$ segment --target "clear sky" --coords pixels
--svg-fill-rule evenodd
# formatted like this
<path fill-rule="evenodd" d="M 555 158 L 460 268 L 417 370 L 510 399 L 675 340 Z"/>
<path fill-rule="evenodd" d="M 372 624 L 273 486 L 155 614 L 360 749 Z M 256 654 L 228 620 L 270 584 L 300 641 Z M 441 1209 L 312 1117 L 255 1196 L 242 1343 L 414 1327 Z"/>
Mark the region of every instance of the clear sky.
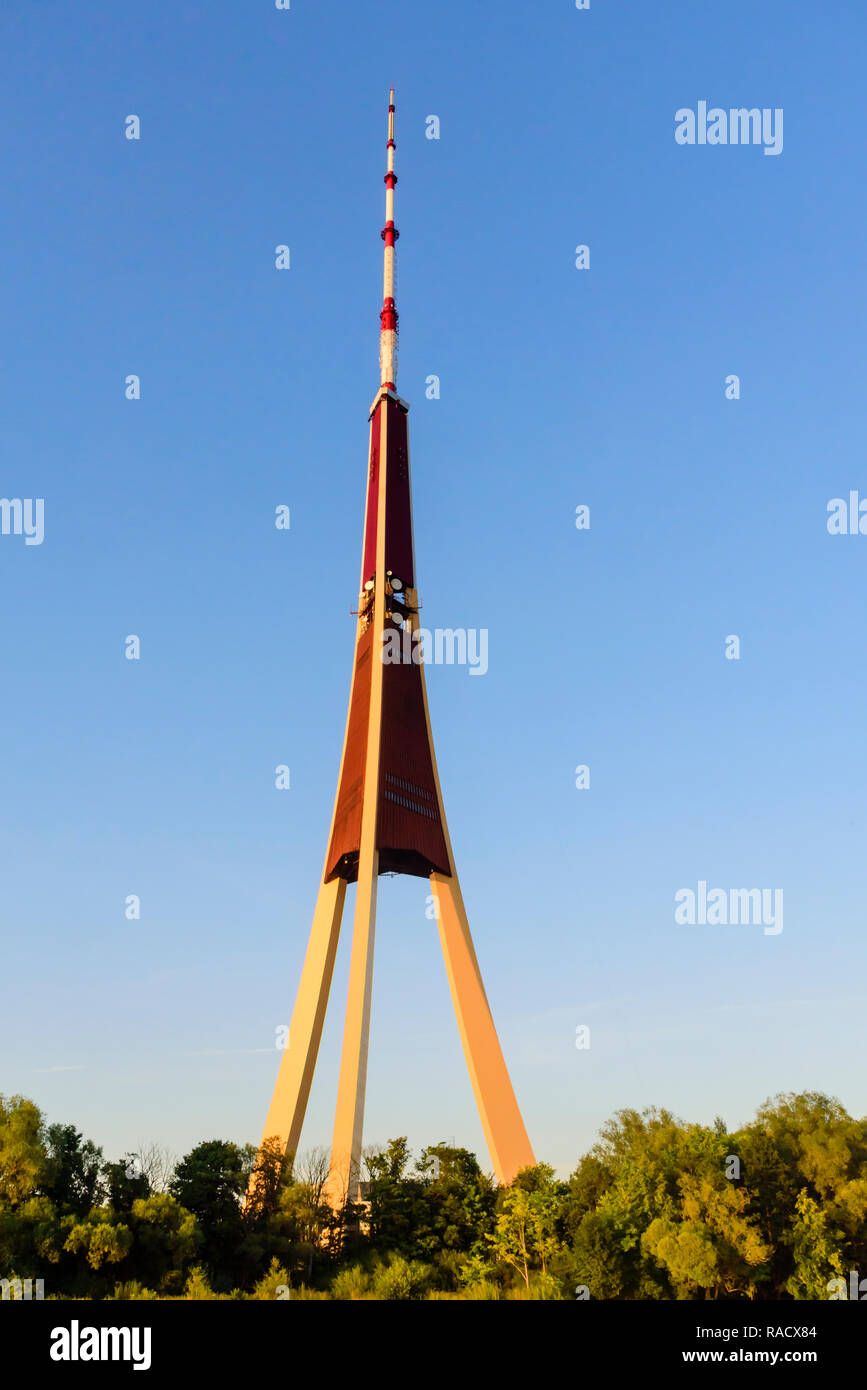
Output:
<path fill-rule="evenodd" d="M 666 1105 L 687 1119 L 740 1123 L 777 1090 L 821 1088 L 864 1114 L 865 579 L 867 536 L 829 536 L 827 501 L 867 487 L 865 460 L 863 74 L 867 18 L 862 1 L 753 0 L 500 3 L 273 0 L 67 5 L 7 0 L 0 17 L 3 268 L 0 276 L 2 495 L 45 499 L 44 543 L 0 535 L 2 964 L 0 1091 L 24 1093 L 116 1154 L 154 1139 L 181 1153 L 206 1137 L 258 1140 L 276 1072 L 275 1030 L 291 1013 L 324 854 L 349 696 L 370 402 L 377 386 L 387 86 L 397 86 L 399 392 L 410 401 L 417 555 L 425 626 L 488 629 L 489 671 L 430 667 L 430 707 L 447 811 L 480 965 L 535 1152 L 566 1173 L 616 1108 Z M 365 1140 L 456 1141 L 486 1156 L 422 879 L 381 880 Z M 677 144 L 674 112 L 699 105 L 784 109 L 784 149 Z M 674 893 L 708 887 L 784 890 L 784 928 L 676 924 Z M 302 1147 L 330 1142 L 348 962 L 351 900 Z M 141 920 L 125 919 L 126 895 L 141 895 Z M 124 659 L 126 635 L 141 637 L 141 660 Z M 141 377 L 141 400 L 124 399 L 127 375 Z M 277 505 L 291 507 L 291 530 L 274 528 Z M 124 138 L 127 115 L 140 117 L 141 140 Z M 292 268 L 275 269 L 275 246 L 286 243 Z M 590 246 L 590 269 L 575 269 L 576 245 Z M 575 529 L 577 505 L 590 506 L 590 530 Z M 275 766 L 286 763 L 292 787 L 275 789 Z M 576 765 L 590 766 L 590 789 L 575 788 Z M 725 659 L 727 636 L 740 637 L 740 660 Z"/>

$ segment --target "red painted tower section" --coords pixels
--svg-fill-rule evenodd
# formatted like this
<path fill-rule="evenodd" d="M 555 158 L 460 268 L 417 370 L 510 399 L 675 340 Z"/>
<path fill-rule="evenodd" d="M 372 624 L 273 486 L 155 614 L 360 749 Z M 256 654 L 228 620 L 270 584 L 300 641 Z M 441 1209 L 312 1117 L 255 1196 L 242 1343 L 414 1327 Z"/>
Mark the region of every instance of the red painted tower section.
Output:
<path fill-rule="evenodd" d="M 356 879 L 364 797 L 372 661 L 382 659 L 383 647 L 374 641 L 373 625 L 365 621 L 365 602 L 372 617 L 378 534 L 378 499 L 385 469 L 385 580 L 394 618 L 387 623 L 387 632 L 395 634 L 393 650 L 400 649 L 402 660 L 383 664 L 383 702 L 377 832 L 380 873 L 397 872 L 427 878 L 433 870 L 449 875 L 449 858 L 441 821 L 427 728 L 420 666 L 414 661 L 410 627 L 415 614 L 411 600 L 415 587 L 409 458 L 407 406 L 393 391 L 383 388 L 372 413 L 365 530 L 362 555 L 362 602 L 345 752 L 327 864 L 327 878 Z"/>

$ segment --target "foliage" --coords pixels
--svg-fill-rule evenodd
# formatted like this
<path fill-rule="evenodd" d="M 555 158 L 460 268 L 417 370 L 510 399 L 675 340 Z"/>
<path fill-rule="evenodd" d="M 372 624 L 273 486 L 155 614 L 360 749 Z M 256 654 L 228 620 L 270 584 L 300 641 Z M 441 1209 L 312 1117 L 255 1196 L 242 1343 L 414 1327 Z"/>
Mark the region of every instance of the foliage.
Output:
<path fill-rule="evenodd" d="M 549 1262 L 560 1245 L 557 1230 L 561 1186 L 555 1183 L 553 1169 L 543 1163 L 534 1168 L 521 1170 L 510 1188 L 504 1190 L 499 1199 L 494 1232 L 486 1238 L 497 1261 L 514 1269 L 524 1282 L 525 1289 L 529 1289 L 531 1270 L 547 1277 Z"/>
<path fill-rule="evenodd" d="M 415 1164 L 405 1136 L 365 1155 L 367 1180 L 356 1200 L 333 1208 L 327 1193 L 328 1155 L 319 1149 L 297 1161 L 273 1140 L 257 1149 L 214 1138 L 198 1144 L 176 1164 L 155 1144 L 111 1162 L 71 1124 L 47 1124 L 31 1099 L 0 1096 L 0 1278 L 43 1278 L 47 1298 L 132 1300 L 175 1299 L 497 1300 L 593 1299 L 827 1299 L 830 1280 L 867 1272 L 867 1121 L 852 1118 L 836 1100 L 815 1091 L 768 1100 L 750 1123 L 732 1133 L 718 1116 L 711 1125 L 685 1124 L 665 1109 L 622 1110 L 602 1127 L 598 1141 L 563 1183 L 545 1163 L 521 1171 L 508 1187 L 497 1187 L 470 1151 L 440 1142 L 423 1150 Z"/>
<path fill-rule="evenodd" d="M 372 1292 L 375 1298 L 389 1300 L 414 1300 L 423 1299 L 434 1284 L 434 1273 L 432 1267 L 415 1260 L 409 1262 L 402 1255 L 394 1255 L 389 1261 L 378 1263 L 373 1273 Z"/>

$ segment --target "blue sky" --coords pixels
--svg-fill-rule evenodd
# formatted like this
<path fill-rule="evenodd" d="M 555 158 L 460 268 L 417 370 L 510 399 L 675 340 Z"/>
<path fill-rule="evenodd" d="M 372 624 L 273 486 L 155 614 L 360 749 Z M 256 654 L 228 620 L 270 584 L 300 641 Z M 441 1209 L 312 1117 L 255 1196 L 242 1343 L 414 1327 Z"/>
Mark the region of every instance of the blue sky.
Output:
<path fill-rule="evenodd" d="M 693 1120 L 743 1122 L 770 1093 L 814 1087 L 866 1112 L 857 1031 L 864 1009 L 864 536 L 828 536 L 827 501 L 867 487 L 863 398 L 863 5 L 784 0 L 697 7 L 693 0 L 507 4 L 250 3 L 53 6 L 10 1 L 0 18 L 5 257 L 0 279 L 2 496 L 46 499 L 44 544 L 0 535 L 3 753 L 0 848 L 3 877 L 2 1091 L 31 1095 L 52 1119 L 75 1122 L 113 1156 L 152 1138 L 181 1153 L 205 1137 L 258 1140 L 276 1072 L 275 1030 L 291 1013 L 325 848 L 348 700 L 366 467 L 367 409 L 376 388 L 387 87 L 397 86 L 399 390 L 410 402 L 417 557 L 426 626 L 488 629 L 490 671 L 476 680 L 458 666 L 428 670 L 431 711 L 450 827 L 477 949 L 511 1074 L 537 1155 L 567 1172 L 617 1107 L 662 1104 Z M 422 879 L 385 879 L 381 884 L 365 1141 L 453 1139 L 486 1157 Z M 675 111 L 698 104 L 784 109 L 784 152 L 676 144 Z M 785 930 L 675 924 L 674 893 L 697 884 L 784 890 Z M 303 1146 L 330 1142 L 348 961 L 346 926 Z M 141 376 L 141 401 L 123 398 L 128 373 Z M 141 661 L 123 658 L 129 633 L 141 635 Z M 279 503 L 291 506 L 291 531 L 273 528 Z M 274 269 L 277 244 L 291 246 L 291 270 Z M 141 140 L 123 138 L 127 114 L 141 117 Z M 591 246 L 590 270 L 575 270 L 575 245 Z M 291 766 L 291 790 L 274 789 L 278 763 Z M 141 895 L 141 921 L 124 918 L 129 893 Z M 575 765 L 590 765 L 591 789 L 575 789 Z M 575 530 L 576 505 L 591 506 L 590 530 Z M 724 659 L 727 635 L 740 635 L 741 660 Z M 441 377 L 441 399 L 425 399 L 427 375 Z M 725 399 L 728 374 L 740 376 L 741 399 Z M 428 115 L 440 116 L 441 139 L 424 138 Z M 590 1050 L 575 1048 L 577 1026 L 591 1027 Z"/>

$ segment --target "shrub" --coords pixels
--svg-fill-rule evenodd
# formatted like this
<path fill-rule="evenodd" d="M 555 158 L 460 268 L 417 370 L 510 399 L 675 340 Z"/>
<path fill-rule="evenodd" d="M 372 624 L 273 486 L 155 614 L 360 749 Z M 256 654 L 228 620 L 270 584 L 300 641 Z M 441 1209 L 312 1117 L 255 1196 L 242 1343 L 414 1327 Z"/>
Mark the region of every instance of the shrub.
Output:
<path fill-rule="evenodd" d="M 403 1256 L 397 1255 L 392 1257 L 388 1264 L 381 1264 L 376 1268 L 373 1278 L 373 1293 L 376 1298 L 386 1300 L 408 1300 L 425 1298 L 432 1286 L 434 1273 L 432 1267 L 415 1260 L 407 1261 Z"/>
<path fill-rule="evenodd" d="M 248 1297 L 255 1300 L 275 1300 L 282 1296 L 295 1298 L 297 1294 L 294 1289 L 290 1291 L 290 1277 L 286 1269 L 279 1262 L 277 1258 L 273 1257 L 268 1271 L 258 1282 Z"/>
<path fill-rule="evenodd" d="M 112 1293 L 106 1296 L 108 1301 L 138 1301 L 159 1300 L 159 1294 L 145 1287 L 137 1281 L 132 1280 L 122 1283 L 118 1283 Z"/>
<path fill-rule="evenodd" d="M 370 1297 L 371 1277 L 360 1265 L 355 1265 L 338 1272 L 331 1285 L 331 1297 L 340 1300 L 356 1300 Z"/>

